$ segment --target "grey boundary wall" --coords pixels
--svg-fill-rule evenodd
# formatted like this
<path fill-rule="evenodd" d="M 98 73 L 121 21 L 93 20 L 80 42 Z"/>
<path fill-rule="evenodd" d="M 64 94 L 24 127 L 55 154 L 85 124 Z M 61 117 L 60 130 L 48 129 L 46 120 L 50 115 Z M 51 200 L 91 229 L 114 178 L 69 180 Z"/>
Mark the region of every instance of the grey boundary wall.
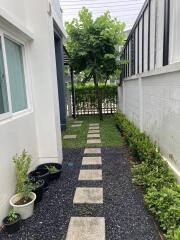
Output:
<path fill-rule="evenodd" d="M 118 108 L 139 128 L 144 131 L 159 145 L 162 154 L 167 161 L 174 172 L 179 182 L 180 182 L 180 111 L 180 63 L 175 63 L 177 64 L 168 65 L 164 67 L 124 79 L 121 86 L 118 89 Z"/>

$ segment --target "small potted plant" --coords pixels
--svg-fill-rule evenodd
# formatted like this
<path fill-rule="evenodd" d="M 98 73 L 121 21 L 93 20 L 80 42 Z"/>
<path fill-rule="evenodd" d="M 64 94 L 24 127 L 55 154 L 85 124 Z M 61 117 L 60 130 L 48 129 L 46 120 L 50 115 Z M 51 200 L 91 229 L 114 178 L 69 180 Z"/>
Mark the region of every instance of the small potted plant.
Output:
<path fill-rule="evenodd" d="M 43 188 L 45 191 L 48 190 L 49 180 L 49 171 L 46 169 L 37 169 L 35 170 L 30 172 L 28 175 L 29 180 L 33 182 L 37 182 L 39 180 L 44 180 L 44 183 Z"/>
<path fill-rule="evenodd" d="M 25 150 L 19 156 L 17 155 L 13 158 L 14 164 L 15 162 L 16 174 L 16 180 L 17 178 L 16 187 L 16 194 L 10 198 L 10 204 L 14 209 L 21 217 L 22 219 L 26 219 L 32 216 L 34 207 L 34 202 L 36 198 L 36 194 L 32 192 L 33 188 L 31 183 L 28 178 L 28 172 L 32 158 Z"/>
<path fill-rule="evenodd" d="M 14 209 L 11 209 L 8 214 L 8 216 L 3 219 L 3 223 L 4 229 L 8 234 L 12 234 L 16 232 L 20 229 L 20 225 L 21 219 L 20 215 L 17 213 L 16 213 Z"/>
<path fill-rule="evenodd" d="M 44 185 L 45 183 L 43 179 L 39 179 L 39 180 L 32 182 L 33 189 L 32 191 L 36 194 L 36 198 L 35 203 L 38 203 L 42 200 L 43 194 Z"/>
<path fill-rule="evenodd" d="M 54 180 L 59 178 L 61 174 L 62 170 L 62 165 L 58 163 L 44 163 L 46 164 L 42 164 L 37 167 L 37 170 L 43 169 L 47 169 L 49 173 L 50 177 L 49 175 L 50 180 Z"/>

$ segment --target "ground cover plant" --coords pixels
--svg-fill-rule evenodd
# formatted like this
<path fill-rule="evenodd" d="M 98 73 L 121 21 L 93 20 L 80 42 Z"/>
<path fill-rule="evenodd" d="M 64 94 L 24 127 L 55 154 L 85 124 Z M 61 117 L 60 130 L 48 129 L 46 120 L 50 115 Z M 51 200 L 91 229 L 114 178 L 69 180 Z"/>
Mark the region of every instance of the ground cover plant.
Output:
<path fill-rule="evenodd" d="M 72 128 L 71 126 L 74 122 L 74 120 L 69 120 L 68 124 L 67 129 L 63 134 L 63 136 L 68 134 L 73 135 L 77 135 L 77 139 L 69 140 L 63 140 L 63 147 L 66 148 L 76 148 L 87 147 L 87 136 L 90 122 L 91 123 L 99 123 L 100 129 L 101 139 L 102 143 L 97 145 L 95 144 L 90 146 L 95 147 L 119 147 L 123 145 L 123 141 L 116 127 L 115 123 L 114 116 L 110 115 L 104 115 L 104 120 L 100 121 L 98 116 L 96 115 L 92 115 L 94 116 L 79 116 L 77 120 L 83 121 L 81 127 L 76 128 Z"/>
<path fill-rule="evenodd" d="M 139 163 L 134 165 L 132 169 L 133 177 L 133 181 L 143 187 L 145 196 L 144 197 L 146 203 L 158 222 L 165 235 L 167 240 L 176 240 L 180 239 L 180 186 L 176 182 L 175 178 L 173 174 L 169 168 L 167 163 L 163 160 L 159 149 L 145 133 L 141 133 L 140 130 L 121 113 L 116 113 L 115 118 L 116 124 L 123 135 L 127 144 L 135 157 L 138 159 Z"/>

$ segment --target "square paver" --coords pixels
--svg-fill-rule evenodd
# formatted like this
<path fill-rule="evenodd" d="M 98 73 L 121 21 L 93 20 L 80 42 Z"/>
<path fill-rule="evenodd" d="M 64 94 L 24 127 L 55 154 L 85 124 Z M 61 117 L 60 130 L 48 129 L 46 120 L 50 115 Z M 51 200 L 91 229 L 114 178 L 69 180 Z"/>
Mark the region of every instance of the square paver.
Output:
<path fill-rule="evenodd" d="M 75 121 L 72 123 L 77 124 L 82 124 L 84 122 L 82 121 Z"/>
<path fill-rule="evenodd" d="M 101 154 L 101 148 L 85 148 L 84 154 Z"/>
<path fill-rule="evenodd" d="M 98 157 L 83 157 L 82 164 L 83 165 L 101 165 L 102 163 L 102 159 L 99 155 Z"/>
<path fill-rule="evenodd" d="M 66 140 L 76 139 L 77 137 L 77 135 L 66 135 L 62 138 Z"/>
<path fill-rule="evenodd" d="M 87 204 L 85 203 L 92 204 L 103 204 L 103 188 L 89 188 L 83 187 L 80 187 L 76 188 L 75 194 L 73 202 L 75 204 Z"/>
<path fill-rule="evenodd" d="M 99 127 L 99 123 L 92 123 L 94 124 L 89 124 L 90 127 Z"/>
<path fill-rule="evenodd" d="M 70 221 L 66 238 L 66 240 L 105 240 L 105 218 L 103 217 L 71 217 Z"/>
<path fill-rule="evenodd" d="M 100 138 L 100 134 L 89 134 L 88 133 L 87 138 Z"/>
<path fill-rule="evenodd" d="M 100 144 L 101 143 L 101 139 L 88 139 L 87 142 L 87 144 Z"/>
<path fill-rule="evenodd" d="M 97 127 L 89 127 L 89 130 L 99 130 L 99 127 L 95 126 Z"/>
<path fill-rule="evenodd" d="M 95 181 L 93 180 L 101 181 L 102 179 L 102 170 L 99 169 L 95 170 L 97 169 L 93 170 L 95 169 L 91 170 L 80 170 L 79 178 L 80 182 L 81 180 L 84 181 Z"/>
<path fill-rule="evenodd" d="M 89 130 L 88 134 L 99 134 L 100 132 L 99 128 L 98 130 Z"/>
<path fill-rule="evenodd" d="M 74 128 L 78 127 L 77 128 L 82 126 L 80 125 L 82 124 L 74 124 L 70 127 Z"/>

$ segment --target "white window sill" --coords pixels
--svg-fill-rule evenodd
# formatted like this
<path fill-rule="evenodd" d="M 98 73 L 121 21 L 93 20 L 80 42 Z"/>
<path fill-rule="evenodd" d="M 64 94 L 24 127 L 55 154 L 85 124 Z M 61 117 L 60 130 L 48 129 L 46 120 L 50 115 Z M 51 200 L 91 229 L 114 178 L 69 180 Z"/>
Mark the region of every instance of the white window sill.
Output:
<path fill-rule="evenodd" d="M 16 120 L 20 118 L 22 118 L 33 113 L 32 109 L 25 109 L 27 110 L 22 110 L 22 111 L 11 114 L 12 113 L 4 114 L 2 115 L 2 119 L 0 114 L 0 125 L 3 125 Z"/>

